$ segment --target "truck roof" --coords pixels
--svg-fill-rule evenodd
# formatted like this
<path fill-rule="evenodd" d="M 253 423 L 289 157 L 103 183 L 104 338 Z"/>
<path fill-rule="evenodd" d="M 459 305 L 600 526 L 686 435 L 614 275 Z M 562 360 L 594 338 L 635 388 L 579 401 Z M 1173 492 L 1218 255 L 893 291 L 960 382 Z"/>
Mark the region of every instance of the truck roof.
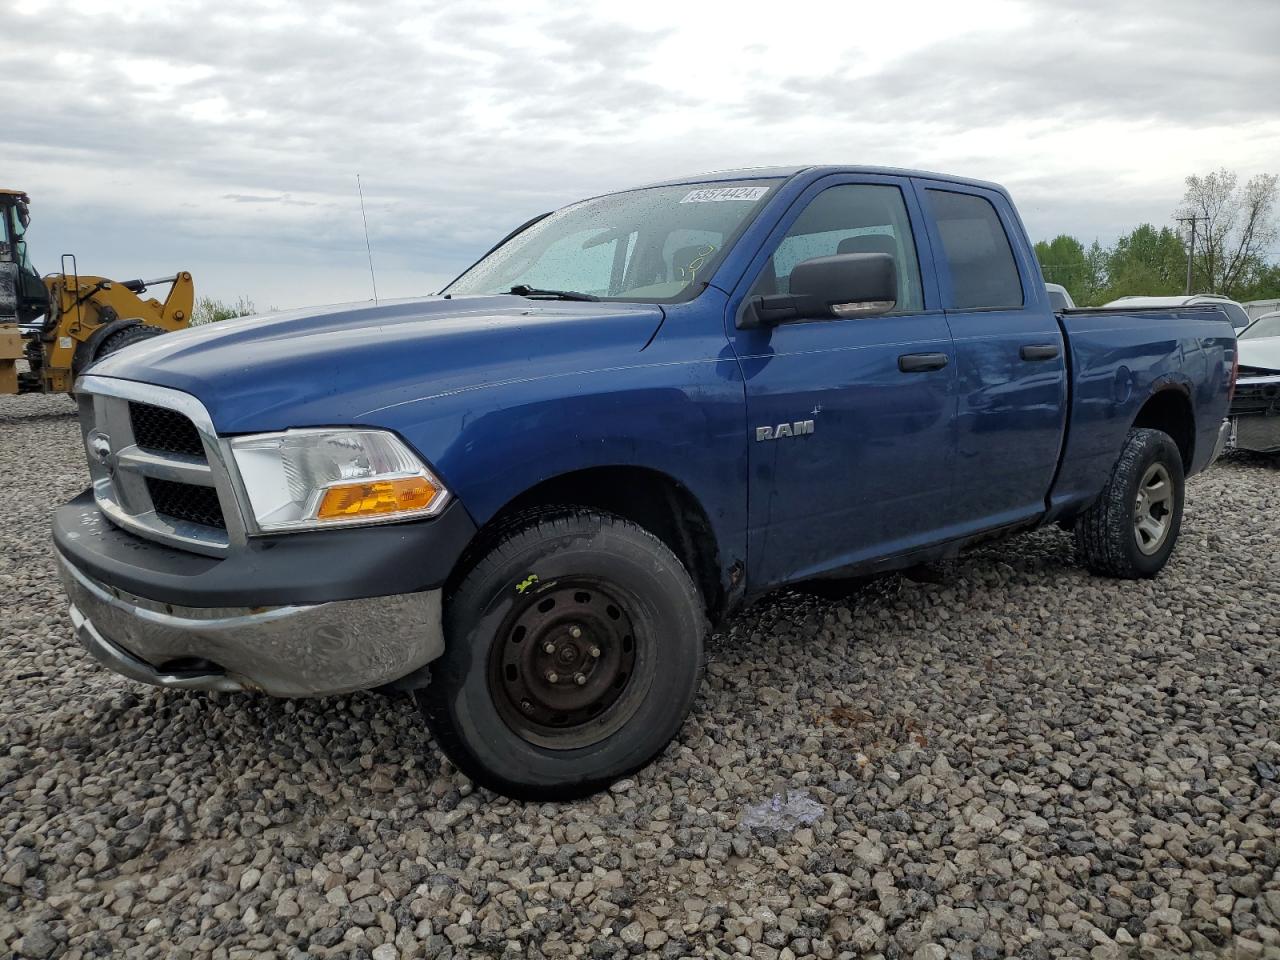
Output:
<path fill-rule="evenodd" d="M 1004 188 L 992 182 L 915 169 L 864 165 L 812 165 L 808 166 L 774 166 L 739 168 L 707 172 L 650 183 L 645 187 L 668 186 L 725 180 L 746 179 L 789 178 L 803 174 L 807 174 L 815 177 L 840 173 L 864 174 L 931 179 L 985 188 L 1005 193 Z"/>
<path fill-rule="evenodd" d="M 0 194 L 5 195 L 22 197 L 26 197 L 26 192 L 22 190 L 13 189 L 0 187 Z"/>

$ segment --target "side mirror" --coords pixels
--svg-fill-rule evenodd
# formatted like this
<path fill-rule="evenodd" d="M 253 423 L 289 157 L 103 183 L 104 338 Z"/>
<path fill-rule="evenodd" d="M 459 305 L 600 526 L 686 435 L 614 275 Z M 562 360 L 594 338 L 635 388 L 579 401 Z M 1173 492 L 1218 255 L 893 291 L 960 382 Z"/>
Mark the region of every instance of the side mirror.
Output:
<path fill-rule="evenodd" d="M 897 288 L 896 263 L 891 255 L 884 253 L 854 253 L 815 258 L 797 263 L 790 275 L 790 293 L 760 296 L 750 299 L 737 324 L 742 328 L 760 327 L 798 321 L 873 316 L 889 312 L 896 306 Z"/>

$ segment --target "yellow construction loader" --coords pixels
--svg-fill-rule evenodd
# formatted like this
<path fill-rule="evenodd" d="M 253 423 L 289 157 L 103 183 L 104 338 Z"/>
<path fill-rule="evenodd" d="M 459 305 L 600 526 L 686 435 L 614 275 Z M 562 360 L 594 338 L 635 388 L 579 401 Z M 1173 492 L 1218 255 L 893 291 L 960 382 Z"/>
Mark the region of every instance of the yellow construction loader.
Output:
<path fill-rule="evenodd" d="M 154 280 L 114 281 L 103 277 L 79 275 L 74 256 L 66 253 L 62 258 L 62 272 L 41 277 L 31 265 L 24 236 L 29 220 L 29 199 L 25 192 L 0 188 L 0 394 L 35 392 L 71 393 L 76 377 L 96 360 L 131 343 L 188 326 L 195 300 L 191 273 L 185 272 Z M 169 284 L 166 299 L 141 299 L 148 287 Z M 26 359 L 29 371 L 18 371 L 18 360 Z"/>

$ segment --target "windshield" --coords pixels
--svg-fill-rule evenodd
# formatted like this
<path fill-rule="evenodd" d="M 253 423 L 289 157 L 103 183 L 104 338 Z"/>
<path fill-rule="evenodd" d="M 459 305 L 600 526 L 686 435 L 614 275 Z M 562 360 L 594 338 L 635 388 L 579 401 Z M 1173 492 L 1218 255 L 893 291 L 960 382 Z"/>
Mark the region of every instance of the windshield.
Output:
<path fill-rule="evenodd" d="M 507 293 L 517 286 L 549 291 L 570 291 L 607 299 L 642 301 L 671 301 L 696 296 L 735 237 L 753 218 L 779 180 L 749 180 L 639 189 L 588 200 L 561 209 L 534 224 L 480 260 L 445 290 L 453 296 Z"/>
<path fill-rule="evenodd" d="M 1280 314 L 1261 317 L 1253 322 L 1248 328 L 1239 334 L 1238 339 L 1249 339 L 1275 337 L 1280 337 Z"/>
<path fill-rule="evenodd" d="M 24 237 L 25 233 L 25 225 L 19 209 L 25 213 L 25 207 L 15 202 L 13 205 L 0 209 L 6 224 L 0 227 L 0 246 L 7 241 L 11 244 L 11 257 L 19 264 L 22 271 L 26 273 L 34 273 L 28 258 L 27 247 Z"/>

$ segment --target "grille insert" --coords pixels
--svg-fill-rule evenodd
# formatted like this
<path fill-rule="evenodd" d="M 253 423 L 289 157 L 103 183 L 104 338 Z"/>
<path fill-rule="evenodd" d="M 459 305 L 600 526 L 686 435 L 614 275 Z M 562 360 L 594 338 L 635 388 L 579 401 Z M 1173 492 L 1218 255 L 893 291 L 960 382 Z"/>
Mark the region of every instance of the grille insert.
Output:
<path fill-rule="evenodd" d="M 129 412 L 135 441 L 138 446 L 155 451 L 173 453 L 204 458 L 205 454 L 203 443 L 197 430 L 191 420 L 181 413 L 141 402 L 134 401 L 129 403 Z"/>
<path fill-rule="evenodd" d="M 181 483 L 155 478 L 147 478 L 147 488 L 157 514 L 170 519 L 184 521 L 222 530 L 227 528 L 216 490 L 210 487 Z"/>
<path fill-rule="evenodd" d="M 1280 383 L 1262 384 L 1252 384 L 1245 382 L 1238 382 L 1230 411 L 1230 416 L 1237 416 L 1255 414 L 1280 414 Z"/>

